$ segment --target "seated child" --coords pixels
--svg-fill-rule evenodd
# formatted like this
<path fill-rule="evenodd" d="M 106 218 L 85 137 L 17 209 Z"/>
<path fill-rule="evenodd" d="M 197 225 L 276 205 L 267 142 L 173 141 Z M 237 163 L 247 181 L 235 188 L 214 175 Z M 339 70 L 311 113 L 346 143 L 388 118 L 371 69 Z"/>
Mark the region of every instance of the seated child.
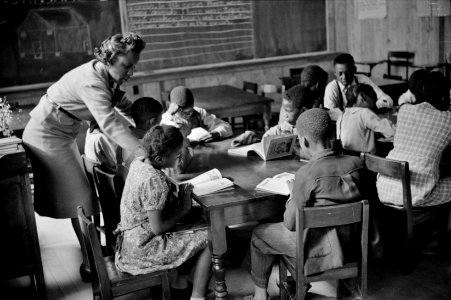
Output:
<path fill-rule="evenodd" d="M 198 127 L 203 127 L 209 131 L 210 135 L 203 138 L 201 142 L 210 142 L 229 137 L 233 135 L 232 128 L 230 124 L 218 118 L 214 115 L 207 113 L 205 109 L 194 106 L 194 98 L 191 90 L 183 86 L 178 86 L 173 89 L 170 94 L 170 105 L 167 111 L 163 115 L 161 124 L 165 124 L 180 127 L 184 124 L 188 126 L 190 129 Z"/>
<path fill-rule="evenodd" d="M 357 84 L 349 88 L 346 93 L 347 99 L 347 106 L 342 116 L 340 116 L 337 122 L 337 138 L 341 141 L 343 149 L 358 153 L 363 152 L 376 153 L 375 138 L 375 132 L 381 133 L 386 138 L 393 138 L 395 131 L 395 127 L 389 119 L 382 119 L 374 113 L 376 98 L 376 94 L 371 86 L 364 84 Z"/>
<path fill-rule="evenodd" d="M 116 153 L 117 145 L 104 134 L 95 120 L 90 121 L 90 125 L 87 131 L 85 143 L 84 152 L 85 156 L 89 159 L 100 163 L 106 167 L 112 170 L 116 170 Z"/>
<path fill-rule="evenodd" d="M 420 87 L 423 81 L 427 75 L 428 71 L 423 69 L 419 69 L 419 70 L 414 71 L 409 78 L 408 83 L 408 90 L 399 97 L 398 101 L 398 105 L 400 106 L 406 103 L 410 103 L 411 104 L 415 103 L 416 99 L 415 93 L 416 94 L 419 92 L 418 87 Z"/>
<path fill-rule="evenodd" d="M 313 93 L 306 87 L 300 85 L 296 85 L 291 88 L 285 92 L 283 96 L 282 105 L 282 113 L 284 121 L 275 126 L 271 127 L 269 130 L 264 133 L 263 137 L 268 136 L 287 134 L 296 134 L 296 121 L 301 113 L 308 109 L 312 108 L 314 100 L 313 97 Z"/>
<path fill-rule="evenodd" d="M 374 90 L 377 96 L 376 106 L 379 108 L 389 108 L 393 107 L 393 100 L 386 94 L 375 84 L 366 75 L 356 74 L 356 70 L 354 58 L 349 53 L 344 53 L 336 56 L 333 63 L 334 65 L 334 71 L 336 79 L 331 81 L 326 87 L 324 97 L 324 107 L 328 109 L 331 117 L 333 121 L 336 121 L 343 111 L 347 104 L 346 91 L 351 85 L 362 83 L 370 85 Z"/>
<path fill-rule="evenodd" d="M 307 87 L 312 92 L 312 96 L 314 100 L 313 107 L 323 107 L 323 101 L 325 88 L 327 84 L 328 76 L 327 72 L 320 67 L 316 65 L 310 65 L 305 67 L 300 76 L 300 85 Z M 281 107 L 278 124 L 280 124 L 285 121 L 286 116 L 284 112 L 282 107 Z"/>
<path fill-rule="evenodd" d="M 286 205 L 283 223 L 260 224 L 254 229 L 251 240 L 251 274 L 254 284 L 254 293 L 253 300 L 266 300 L 268 283 L 273 263 L 278 255 L 285 255 L 295 260 L 296 255 L 296 212 L 298 208 L 339 204 L 353 202 L 361 200 L 361 194 L 364 190 L 361 180 L 365 170 L 362 160 L 358 157 L 335 154 L 331 148 L 330 137 L 332 130 L 331 119 L 325 110 L 318 108 L 312 108 L 301 114 L 298 119 L 296 125 L 301 147 L 311 160 L 296 172 L 291 196 Z M 309 233 L 304 235 L 305 239 L 304 244 L 308 246 L 304 267 L 306 276 L 341 266 L 346 263 L 343 248 L 347 248 L 346 241 L 341 234 L 343 228 L 326 228 L 313 230 L 309 229 Z"/>
<path fill-rule="evenodd" d="M 397 128 L 394 138 L 394 147 L 389 153 L 387 158 L 409 162 L 412 202 L 413 206 L 432 206 L 442 204 L 451 201 L 451 176 L 446 172 L 440 172 L 440 163 L 446 158 L 443 154 L 451 144 L 451 113 L 448 109 L 450 104 L 449 95 L 449 84 L 445 77 L 439 72 L 430 72 L 418 89 L 423 92 L 416 94 L 416 104 L 405 104 L 400 107 L 397 119 Z M 403 193 L 400 179 L 379 175 L 377 181 L 377 189 L 379 197 L 382 202 L 397 205 L 403 205 Z"/>
<path fill-rule="evenodd" d="M 151 127 L 160 123 L 163 111 L 163 107 L 160 102 L 150 97 L 142 97 L 133 102 L 131 109 L 131 113 L 135 126 L 130 126 L 131 131 L 134 136 L 141 141 L 145 134 Z M 118 164 L 117 172 L 120 177 L 125 181 L 131 163 L 135 157 L 135 153 L 126 150 L 121 147 L 118 147 L 116 152 L 117 166 Z"/>
<path fill-rule="evenodd" d="M 178 129 L 172 126 L 158 125 L 151 128 L 145 135 L 143 139 L 143 147 L 146 154 L 145 157 L 138 157 L 132 162 L 123 193 L 120 208 L 121 222 L 115 232 L 119 233 L 115 263 L 119 270 L 133 275 L 149 273 L 154 271 L 177 268 L 195 255 L 197 260 L 194 273 L 193 288 L 191 299 L 204 299 L 211 274 L 211 255 L 207 242 L 207 230 L 203 227 L 199 228 L 193 227 L 188 231 L 172 231 L 177 223 L 190 212 L 192 204 L 192 185 L 181 185 L 178 200 L 170 190 L 171 184 L 169 179 L 161 169 L 173 167 L 182 151 L 184 138 Z M 173 288 L 180 289 L 184 288 L 181 280 L 177 280 L 172 284 Z M 184 281 L 185 287 L 188 282 Z"/>

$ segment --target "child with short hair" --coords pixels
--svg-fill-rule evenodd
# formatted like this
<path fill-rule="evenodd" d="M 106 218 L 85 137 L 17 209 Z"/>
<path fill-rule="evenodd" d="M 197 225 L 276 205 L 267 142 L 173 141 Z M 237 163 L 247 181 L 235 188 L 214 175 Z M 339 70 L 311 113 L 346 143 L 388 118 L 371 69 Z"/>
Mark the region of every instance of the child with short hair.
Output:
<path fill-rule="evenodd" d="M 337 138 L 341 141 L 343 149 L 358 153 L 363 152 L 376 153 L 375 138 L 375 132 L 381 133 L 386 138 L 392 138 L 395 133 L 395 127 L 391 121 L 387 119 L 382 119 L 373 112 L 376 107 L 376 94 L 371 86 L 364 84 L 357 84 L 349 88 L 346 93 L 347 99 L 347 106 L 342 116 L 339 117 L 336 128 L 337 132 Z"/>
<path fill-rule="evenodd" d="M 121 221 L 116 231 L 120 234 L 118 238 L 118 249 L 115 260 L 116 267 L 121 271 L 135 275 L 176 268 L 194 256 L 198 255 L 195 269 L 191 299 L 205 299 L 211 272 L 211 253 L 207 245 L 207 230 L 203 227 L 199 228 L 193 227 L 188 231 L 172 231 L 177 223 L 190 212 L 192 204 L 191 194 L 193 186 L 189 185 L 181 185 L 178 199 L 174 197 L 171 191 L 171 182 L 161 169 L 173 167 L 182 151 L 184 138 L 178 129 L 172 126 L 158 125 L 151 128 L 145 135 L 143 139 L 143 147 L 145 151 L 145 157 L 139 157 L 132 162 L 123 193 L 120 207 Z M 182 281 L 178 280 L 173 283 L 173 288 L 184 289 Z M 188 283 L 184 281 L 185 288 Z"/>
<path fill-rule="evenodd" d="M 203 127 L 208 130 L 210 134 L 202 139 L 201 142 L 211 142 L 216 141 L 222 138 L 226 138 L 232 136 L 233 134 L 232 128 L 230 124 L 220 119 L 216 118 L 216 116 L 208 113 L 205 109 L 194 106 L 194 97 L 190 89 L 183 86 L 177 86 L 170 92 L 170 105 L 167 111 L 163 115 L 161 124 L 174 125 L 172 126 L 182 127 L 182 125 L 188 125 L 189 129 L 199 127 Z"/>
<path fill-rule="evenodd" d="M 356 70 L 354 58 L 349 53 L 343 53 L 334 58 L 333 62 L 336 79 L 331 81 L 326 87 L 324 97 L 324 107 L 328 109 L 331 117 L 333 121 L 336 121 L 343 111 L 347 104 L 346 91 L 351 85 L 362 83 L 370 85 L 376 93 L 377 97 L 376 106 L 379 108 L 389 108 L 393 107 L 393 100 L 366 76 L 361 74 L 356 74 Z"/>
<path fill-rule="evenodd" d="M 152 127 L 160 123 L 163 111 L 163 107 L 160 102 L 151 97 L 142 97 L 133 102 L 131 109 L 131 113 L 135 126 L 130 126 L 131 131 L 134 136 L 140 140 L 144 137 L 145 133 Z M 126 150 L 118 146 L 116 153 L 119 174 L 124 181 L 127 174 L 131 163 L 135 157 L 135 153 Z"/>
<path fill-rule="evenodd" d="M 428 71 L 424 69 L 420 69 L 413 72 L 409 78 L 408 83 L 408 90 L 399 97 L 398 101 L 398 105 L 400 106 L 406 103 L 408 103 L 412 104 L 416 102 L 416 96 L 417 94 L 422 92 L 421 90 L 421 86 L 426 77 L 429 72 Z"/>
<path fill-rule="evenodd" d="M 284 121 L 275 126 L 271 127 L 269 130 L 264 133 L 263 137 L 276 135 L 289 134 L 296 134 L 296 129 L 295 125 L 299 115 L 308 109 L 312 108 L 314 103 L 313 94 L 308 87 L 300 85 L 296 85 L 291 88 L 284 93 L 282 103 L 282 108 L 281 108 Z"/>
<path fill-rule="evenodd" d="M 296 257 L 296 213 L 298 208 L 340 204 L 358 201 L 362 199 L 362 193 L 365 189 L 363 179 L 365 168 L 362 160 L 358 157 L 338 155 L 332 150 L 330 141 L 332 130 L 331 119 L 325 110 L 318 108 L 313 108 L 306 111 L 299 116 L 296 125 L 301 147 L 310 159 L 308 163 L 299 169 L 296 173 L 291 196 L 286 205 L 283 223 L 260 224 L 254 229 L 251 240 L 251 274 L 254 284 L 254 291 L 253 300 L 268 300 L 267 289 L 273 263 L 278 256 L 283 255 L 287 256 L 293 261 Z M 348 254 L 342 250 L 349 244 L 348 240 L 343 238 L 348 229 L 341 226 L 336 228 L 314 229 L 308 229 L 304 234 L 304 245 L 307 245 L 304 268 L 306 276 L 342 266 L 346 261 Z"/>

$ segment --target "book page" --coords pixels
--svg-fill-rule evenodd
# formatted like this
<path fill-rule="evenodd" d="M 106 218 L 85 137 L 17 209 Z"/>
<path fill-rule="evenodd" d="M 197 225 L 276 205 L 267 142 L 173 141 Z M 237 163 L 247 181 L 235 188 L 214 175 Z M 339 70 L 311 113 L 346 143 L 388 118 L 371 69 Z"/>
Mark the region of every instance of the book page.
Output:
<path fill-rule="evenodd" d="M 289 185 L 288 187 L 287 181 L 286 179 L 282 179 L 266 178 L 260 183 L 256 186 L 256 190 L 259 190 L 273 193 L 278 194 L 286 195 L 286 196 L 290 194 Z"/>
<path fill-rule="evenodd" d="M 192 142 L 199 142 L 202 138 L 208 136 L 210 133 L 208 131 L 201 127 L 197 127 L 192 129 L 190 134 L 186 137 Z"/>
<path fill-rule="evenodd" d="M 290 180 L 294 180 L 295 178 L 295 174 L 286 172 L 284 172 L 279 174 L 278 174 L 272 177 L 273 179 Z"/>
<path fill-rule="evenodd" d="M 202 183 L 217 180 L 223 178 L 219 170 L 215 168 L 215 169 L 210 170 L 189 180 L 182 182 L 183 183 L 189 183 L 195 186 Z"/>
<path fill-rule="evenodd" d="M 244 157 L 247 156 L 250 151 L 253 151 L 253 145 L 246 145 L 248 146 L 237 147 L 239 148 L 228 149 L 228 151 L 227 151 L 229 155 L 242 156 Z"/>
<path fill-rule="evenodd" d="M 253 150 L 264 160 L 266 160 L 266 157 L 264 149 L 264 146 L 265 138 L 262 142 L 253 144 Z"/>
<path fill-rule="evenodd" d="M 233 182 L 226 178 L 223 178 L 215 180 L 198 184 L 194 187 L 193 192 L 195 194 L 198 196 L 206 195 L 217 191 L 220 191 L 233 186 Z"/>

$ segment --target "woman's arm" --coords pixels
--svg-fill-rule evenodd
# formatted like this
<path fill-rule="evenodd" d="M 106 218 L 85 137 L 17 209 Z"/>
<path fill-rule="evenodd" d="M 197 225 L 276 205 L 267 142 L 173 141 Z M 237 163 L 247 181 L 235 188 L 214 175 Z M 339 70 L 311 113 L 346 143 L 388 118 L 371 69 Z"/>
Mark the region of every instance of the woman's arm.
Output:
<path fill-rule="evenodd" d="M 147 211 L 147 214 L 152 232 L 157 235 L 160 235 L 165 233 L 175 226 L 178 221 L 190 211 L 192 202 L 191 198 L 193 186 L 188 184 L 180 186 L 179 197 L 181 201 L 180 205 L 173 213 L 169 215 L 165 215 L 162 210 L 155 210 Z"/>

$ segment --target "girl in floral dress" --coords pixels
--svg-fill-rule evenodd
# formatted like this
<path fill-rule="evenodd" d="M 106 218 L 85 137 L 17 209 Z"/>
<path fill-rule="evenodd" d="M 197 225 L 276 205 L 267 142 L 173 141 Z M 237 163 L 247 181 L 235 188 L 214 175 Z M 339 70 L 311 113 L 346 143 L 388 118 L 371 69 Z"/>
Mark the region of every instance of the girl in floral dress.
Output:
<path fill-rule="evenodd" d="M 182 185 L 177 199 L 170 190 L 171 183 L 166 175 L 160 170 L 173 167 L 181 153 L 183 145 L 183 136 L 177 128 L 164 125 L 157 125 L 150 129 L 143 138 L 143 145 L 147 156 L 136 158 L 132 163 L 125 184 L 120 208 L 121 216 L 121 222 L 118 226 L 119 238 L 115 261 L 118 269 L 134 275 L 147 273 L 165 269 L 172 269 L 178 267 L 192 257 L 197 256 L 193 278 L 193 290 L 190 299 L 204 299 L 211 273 L 211 253 L 207 245 L 207 231 L 204 227 L 200 229 L 195 227 L 182 231 L 174 231 L 174 227 L 182 217 L 186 216 L 191 209 L 192 202 L 191 197 L 192 185 Z M 181 280 L 176 280 L 172 287 L 180 289 Z"/>

